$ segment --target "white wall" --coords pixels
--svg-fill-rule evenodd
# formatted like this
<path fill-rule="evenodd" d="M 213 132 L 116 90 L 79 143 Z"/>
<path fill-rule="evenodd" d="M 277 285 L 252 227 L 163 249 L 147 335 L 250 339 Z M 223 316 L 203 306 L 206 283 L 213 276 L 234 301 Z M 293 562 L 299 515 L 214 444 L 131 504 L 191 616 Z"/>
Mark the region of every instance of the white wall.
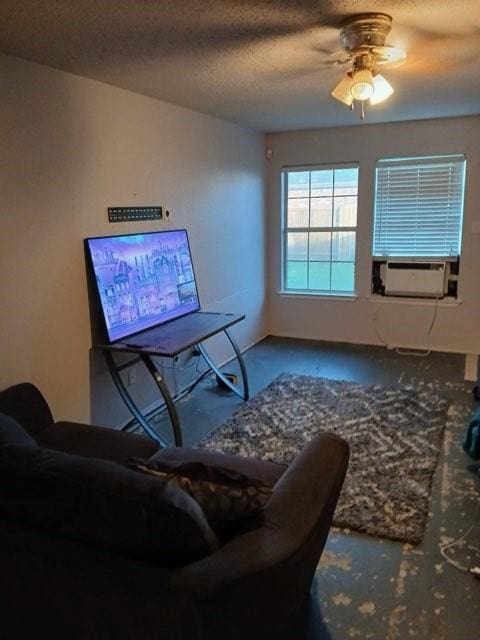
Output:
<path fill-rule="evenodd" d="M 480 117 L 465 118 L 421 121 L 380 125 L 365 125 L 275 134 L 268 136 L 267 146 L 274 151 L 268 168 L 269 307 L 270 329 L 273 334 L 278 335 L 357 343 L 382 344 L 374 328 L 388 345 L 423 348 L 464 353 L 480 353 Z M 433 304 L 377 303 L 369 299 L 371 288 L 371 247 L 375 162 L 380 158 L 437 154 L 467 153 L 466 194 L 459 294 L 461 304 L 454 307 L 439 306 L 435 323 L 429 340 L 427 334 L 435 312 Z M 338 163 L 359 161 L 359 183 L 357 261 L 357 298 L 353 301 L 313 297 L 303 298 L 279 295 L 281 267 L 281 225 L 280 174 L 282 166 Z"/>
<path fill-rule="evenodd" d="M 232 331 L 243 348 L 265 335 L 264 308 L 265 261 L 264 212 L 264 136 L 207 116 L 83 78 L 10 57 L 0 55 L 0 166 L 1 361 L 0 388 L 25 380 L 35 382 L 45 394 L 57 419 L 89 420 L 91 402 L 97 414 L 113 424 L 128 417 L 97 357 L 89 357 L 91 342 L 82 239 L 87 236 L 166 228 L 165 224 L 156 222 L 107 224 L 108 205 L 163 204 L 171 210 L 170 228 L 188 228 L 201 298 L 204 308 L 247 313 L 247 320 Z"/>

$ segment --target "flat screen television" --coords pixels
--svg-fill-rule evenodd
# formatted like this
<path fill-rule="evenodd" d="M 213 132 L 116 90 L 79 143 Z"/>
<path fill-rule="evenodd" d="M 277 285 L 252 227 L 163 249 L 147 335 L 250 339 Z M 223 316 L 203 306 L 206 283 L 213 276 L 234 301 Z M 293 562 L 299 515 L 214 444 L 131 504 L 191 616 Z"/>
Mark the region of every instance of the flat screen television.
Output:
<path fill-rule="evenodd" d="M 196 311 L 200 306 L 187 232 L 184 228 L 176 230 L 89 238 L 85 239 L 85 247 L 87 264 L 107 338 L 110 343 L 122 340 L 132 335 Z"/>

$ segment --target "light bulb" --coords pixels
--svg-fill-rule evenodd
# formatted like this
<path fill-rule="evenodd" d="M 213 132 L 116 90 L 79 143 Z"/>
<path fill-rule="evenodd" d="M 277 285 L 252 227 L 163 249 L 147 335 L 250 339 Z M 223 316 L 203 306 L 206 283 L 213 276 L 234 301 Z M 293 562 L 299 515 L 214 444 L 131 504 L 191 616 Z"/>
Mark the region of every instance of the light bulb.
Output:
<path fill-rule="evenodd" d="M 371 71 L 367 69 L 360 69 L 353 74 L 350 90 L 353 99 L 358 100 L 366 100 L 370 99 L 374 92 L 374 80 Z"/>

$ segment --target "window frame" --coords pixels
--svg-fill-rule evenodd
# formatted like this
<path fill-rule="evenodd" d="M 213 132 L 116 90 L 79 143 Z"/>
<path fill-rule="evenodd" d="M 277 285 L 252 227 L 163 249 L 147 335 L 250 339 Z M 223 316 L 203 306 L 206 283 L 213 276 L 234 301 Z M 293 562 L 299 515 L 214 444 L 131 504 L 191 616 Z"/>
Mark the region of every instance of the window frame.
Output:
<path fill-rule="evenodd" d="M 306 297 L 351 298 L 357 296 L 357 268 L 358 240 L 358 204 L 360 180 L 360 164 L 357 160 L 351 162 L 308 165 L 285 166 L 281 167 L 281 216 L 282 220 L 281 233 L 281 294 L 288 295 Z M 357 183 L 356 202 L 356 226 L 343 226 L 313 227 L 309 225 L 305 227 L 288 227 L 288 174 L 298 172 L 334 171 L 339 169 L 357 169 L 358 174 Z M 287 288 L 288 238 L 288 232 L 299 233 L 332 232 L 355 232 L 355 257 L 353 261 L 354 270 L 353 279 L 353 289 L 350 291 L 333 289 L 329 290 L 323 289 L 301 289 Z M 310 219 L 312 197 L 309 189 L 308 199 L 309 203 L 309 217 Z M 331 245 L 330 261 L 324 261 L 332 266 L 332 247 Z M 334 196 L 334 185 L 331 197 L 333 204 L 335 195 Z M 306 264 L 310 263 L 307 254 Z M 307 252 L 309 251 L 309 243 L 307 243 Z"/>

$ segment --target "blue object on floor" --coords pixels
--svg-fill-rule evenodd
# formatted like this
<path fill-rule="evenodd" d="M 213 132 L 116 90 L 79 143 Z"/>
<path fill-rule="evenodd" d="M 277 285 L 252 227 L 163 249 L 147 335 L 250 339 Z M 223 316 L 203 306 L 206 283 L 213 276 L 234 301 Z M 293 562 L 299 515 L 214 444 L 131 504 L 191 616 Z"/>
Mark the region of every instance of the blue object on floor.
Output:
<path fill-rule="evenodd" d="M 474 415 L 468 427 L 466 435 L 463 444 L 464 451 L 473 459 L 480 459 L 480 410 L 477 410 Z"/>

